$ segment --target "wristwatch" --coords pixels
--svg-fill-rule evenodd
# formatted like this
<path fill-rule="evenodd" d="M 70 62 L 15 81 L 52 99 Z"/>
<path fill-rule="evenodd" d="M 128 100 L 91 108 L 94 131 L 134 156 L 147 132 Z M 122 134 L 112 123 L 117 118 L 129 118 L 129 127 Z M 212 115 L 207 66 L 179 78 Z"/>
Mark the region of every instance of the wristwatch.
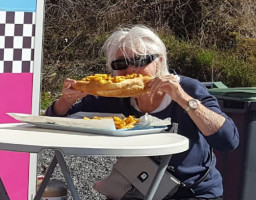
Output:
<path fill-rule="evenodd" d="M 196 109 L 198 108 L 201 103 L 199 100 L 195 99 L 192 99 L 188 101 L 188 107 L 184 110 L 187 112 L 191 109 L 195 110 Z"/>

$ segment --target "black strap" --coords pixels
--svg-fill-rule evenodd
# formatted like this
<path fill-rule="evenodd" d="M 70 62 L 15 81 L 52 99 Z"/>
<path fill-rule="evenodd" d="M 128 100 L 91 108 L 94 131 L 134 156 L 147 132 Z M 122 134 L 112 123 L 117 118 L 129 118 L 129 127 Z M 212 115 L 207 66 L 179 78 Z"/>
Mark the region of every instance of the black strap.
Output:
<path fill-rule="evenodd" d="M 181 187 L 184 188 L 188 189 L 193 193 L 194 193 L 193 188 L 197 186 L 206 179 L 206 178 L 210 171 L 213 161 L 213 149 L 211 146 L 210 153 L 210 164 L 206 170 L 205 174 L 198 180 L 195 183 L 191 184 L 188 185 L 182 182 L 181 183 Z"/>

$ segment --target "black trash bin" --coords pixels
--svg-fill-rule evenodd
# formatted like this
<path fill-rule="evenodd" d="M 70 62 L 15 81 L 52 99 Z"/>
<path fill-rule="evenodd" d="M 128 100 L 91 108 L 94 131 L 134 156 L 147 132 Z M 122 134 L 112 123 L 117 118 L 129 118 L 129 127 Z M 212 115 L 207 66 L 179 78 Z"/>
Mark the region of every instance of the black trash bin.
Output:
<path fill-rule="evenodd" d="M 223 111 L 233 120 L 237 127 L 239 131 L 240 137 L 240 142 L 238 147 L 235 151 L 226 153 L 220 152 L 215 151 L 217 159 L 217 167 L 220 171 L 223 177 L 224 197 L 225 200 L 252 200 L 256 199 L 256 127 L 256 87 L 249 87 L 247 88 L 221 88 L 209 89 L 209 91 L 212 95 L 216 96 Z"/>

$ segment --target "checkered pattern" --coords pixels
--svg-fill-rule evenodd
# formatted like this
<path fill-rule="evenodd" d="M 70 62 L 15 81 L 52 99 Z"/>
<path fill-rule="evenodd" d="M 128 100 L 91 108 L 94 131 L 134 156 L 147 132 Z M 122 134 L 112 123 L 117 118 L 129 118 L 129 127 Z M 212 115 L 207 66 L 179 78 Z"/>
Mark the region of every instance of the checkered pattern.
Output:
<path fill-rule="evenodd" d="M 31 12 L 18 12 L 0 11 L 0 73 L 33 73 L 34 49 L 35 27 L 35 13 Z"/>

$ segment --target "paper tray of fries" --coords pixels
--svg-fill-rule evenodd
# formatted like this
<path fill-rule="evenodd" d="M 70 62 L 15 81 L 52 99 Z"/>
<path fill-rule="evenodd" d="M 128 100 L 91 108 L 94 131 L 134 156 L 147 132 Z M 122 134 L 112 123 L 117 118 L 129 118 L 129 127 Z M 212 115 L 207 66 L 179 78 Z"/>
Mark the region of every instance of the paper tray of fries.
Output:
<path fill-rule="evenodd" d="M 108 117 L 113 116 L 122 118 L 125 117 L 121 114 L 105 113 L 92 113 L 80 112 L 66 117 L 57 117 L 39 116 L 35 116 L 26 114 L 16 113 L 6 113 L 11 116 L 17 120 L 34 125 L 41 128 L 60 130 L 75 132 L 86 133 L 98 134 L 114 136 L 128 136 L 137 135 L 150 134 L 164 132 L 169 124 L 171 124 L 170 119 L 163 120 L 155 119 L 153 116 L 153 120 L 147 115 L 141 117 L 139 123 L 132 128 L 126 129 L 117 129 L 115 125 L 114 120 Z M 96 119 L 85 120 L 82 118 L 87 117 L 91 118 L 94 116 L 106 117 L 100 120 Z M 157 120 L 157 125 L 152 121 Z"/>

